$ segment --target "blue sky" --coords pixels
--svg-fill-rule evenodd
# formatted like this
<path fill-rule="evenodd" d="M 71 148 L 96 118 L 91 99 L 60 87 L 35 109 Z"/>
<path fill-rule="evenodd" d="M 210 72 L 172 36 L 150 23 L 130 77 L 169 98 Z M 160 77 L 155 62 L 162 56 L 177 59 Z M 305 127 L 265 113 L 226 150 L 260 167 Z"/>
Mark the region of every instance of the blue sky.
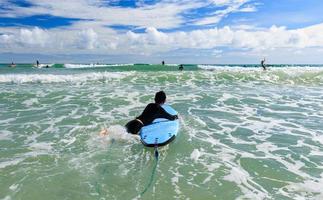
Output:
<path fill-rule="evenodd" d="M 137 1 L 127 0 L 123 1 L 113 0 L 71 0 L 67 1 L 21 0 L 0 0 L 0 62 L 33 62 L 36 58 L 46 62 L 94 62 L 98 60 L 102 62 L 125 63 L 133 62 L 154 63 L 164 60 L 173 63 L 256 63 L 265 56 L 270 63 L 323 63 L 323 17 L 321 13 L 323 8 L 323 1 L 315 0 L 204 0 L 141 0 Z"/>

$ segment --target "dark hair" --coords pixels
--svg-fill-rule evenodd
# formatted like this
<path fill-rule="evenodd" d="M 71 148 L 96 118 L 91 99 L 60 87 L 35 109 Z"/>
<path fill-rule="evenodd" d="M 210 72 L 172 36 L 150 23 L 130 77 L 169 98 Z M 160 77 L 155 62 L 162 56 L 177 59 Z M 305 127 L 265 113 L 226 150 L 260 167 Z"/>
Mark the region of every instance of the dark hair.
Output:
<path fill-rule="evenodd" d="M 166 100 L 166 95 L 164 91 L 160 91 L 156 93 L 155 96 L 155 100 L 154 98 L 155 102 L 155 103 L 160 104 L 164 103 Z"/>
<path fill-rule="evenodd" d="M 126 128 L 128 133 L 134 134 L 138 134 L 143 125 L 137 120 L 135 119 L 136 120 L 132 120 L 125 125 Z"/>

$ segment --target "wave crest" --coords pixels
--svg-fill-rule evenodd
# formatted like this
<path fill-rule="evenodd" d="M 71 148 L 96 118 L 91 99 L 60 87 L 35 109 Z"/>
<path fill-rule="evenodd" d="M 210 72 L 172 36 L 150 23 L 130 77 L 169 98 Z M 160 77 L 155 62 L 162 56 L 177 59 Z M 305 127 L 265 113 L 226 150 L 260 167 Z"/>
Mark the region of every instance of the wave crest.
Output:
<path fill-rule="evenodd" d="M 23 83 L 51 83 L 72 82 L 80 82 L 95 81 L 102 80 L 119 79 L 125 77 L 127 73 L 115 72 L 93 72 L 93 73 L 71 74 L 66 75 L 48 74 L 12 74 L 0 75 L 0 83 L 18 83 L 16 84 Z"/>
<path fill-rule="evenodd" d="M 64 64 L 64 67 L 67 68 L 90 68 L 105 67 L 111 67 L 126 66 L 130 66 L 134 64 Z"/>

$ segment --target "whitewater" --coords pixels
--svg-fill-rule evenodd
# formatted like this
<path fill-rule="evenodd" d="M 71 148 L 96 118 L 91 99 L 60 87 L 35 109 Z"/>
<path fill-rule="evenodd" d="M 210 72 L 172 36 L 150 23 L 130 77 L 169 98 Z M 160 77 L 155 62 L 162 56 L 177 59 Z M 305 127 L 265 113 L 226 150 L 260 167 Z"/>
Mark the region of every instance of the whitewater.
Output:
<path fill-rule="evenodd" d="M 272 65 L 265 72 L 256 65 L 184 65 L 184 71 L 178 71 L 179 64 L 165 66 L 150 64 L 72 64 L 50 64 L 49 68 L 37 68 L 32 64 L 19 64 L 14 68 L 9 68 L 6 63 L 0 66 L 0 199 L 10 200 L 59 199 L 203 199 L 323 199 L 323 67 L 319 65 Z M 180 130 L 177 138 L 171 144 L 160 148 L 160 158 L 152 185 L 143 196 L 138 196 L 149 181 L 154 164 L 153 150 L 142 145 L 138 137 L 126 133 L 123 126 L 130 120 L 139 115 L 146 105 L 153 101 L 154 93 L 160 90 L 166 91 L 168 103 L 179 112 Z M 111 134 L 102 137 L 98 134 L 103 128 L 107 128 Z"/>

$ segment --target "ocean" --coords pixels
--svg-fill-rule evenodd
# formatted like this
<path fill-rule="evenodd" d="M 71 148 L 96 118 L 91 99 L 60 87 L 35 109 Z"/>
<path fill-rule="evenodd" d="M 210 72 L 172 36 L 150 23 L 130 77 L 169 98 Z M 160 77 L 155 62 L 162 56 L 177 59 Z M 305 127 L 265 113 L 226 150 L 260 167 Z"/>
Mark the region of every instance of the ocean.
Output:
<path fill-rule="evenodd" d="M 215 199 L 219 200 L 244 199 L 260 200 L 273 199 L 323 199 L 323 65 L 272 65 L 265 72 L 256 65 L 184 65 L 184 70 L 179 72 L 177 63 L 168 66 L 141 64 L 47 64 L 35 69 L 32 64 L 18 64 L 14 69 L 5 64 L 0 64 L 0 200 L 51 200 L 64 199 L 68 200 L 155 199 L 161 200 L 178 199 L 202 200 Z M 164 90 L 167 95 L 167 103 L 179 112 L 180 130 L 176 139 L 168 145 L 159 148 L 159 159 L 155 170 L 154 150 L 143 146 L 138 137 L 126 133 L 123 126 L 130 120 L 139 115 L 148 103 L 152 102 L 156 91 Z M 98 134 L 105 127 L 109 132 L 109 136 L 102 136 Z"/>

